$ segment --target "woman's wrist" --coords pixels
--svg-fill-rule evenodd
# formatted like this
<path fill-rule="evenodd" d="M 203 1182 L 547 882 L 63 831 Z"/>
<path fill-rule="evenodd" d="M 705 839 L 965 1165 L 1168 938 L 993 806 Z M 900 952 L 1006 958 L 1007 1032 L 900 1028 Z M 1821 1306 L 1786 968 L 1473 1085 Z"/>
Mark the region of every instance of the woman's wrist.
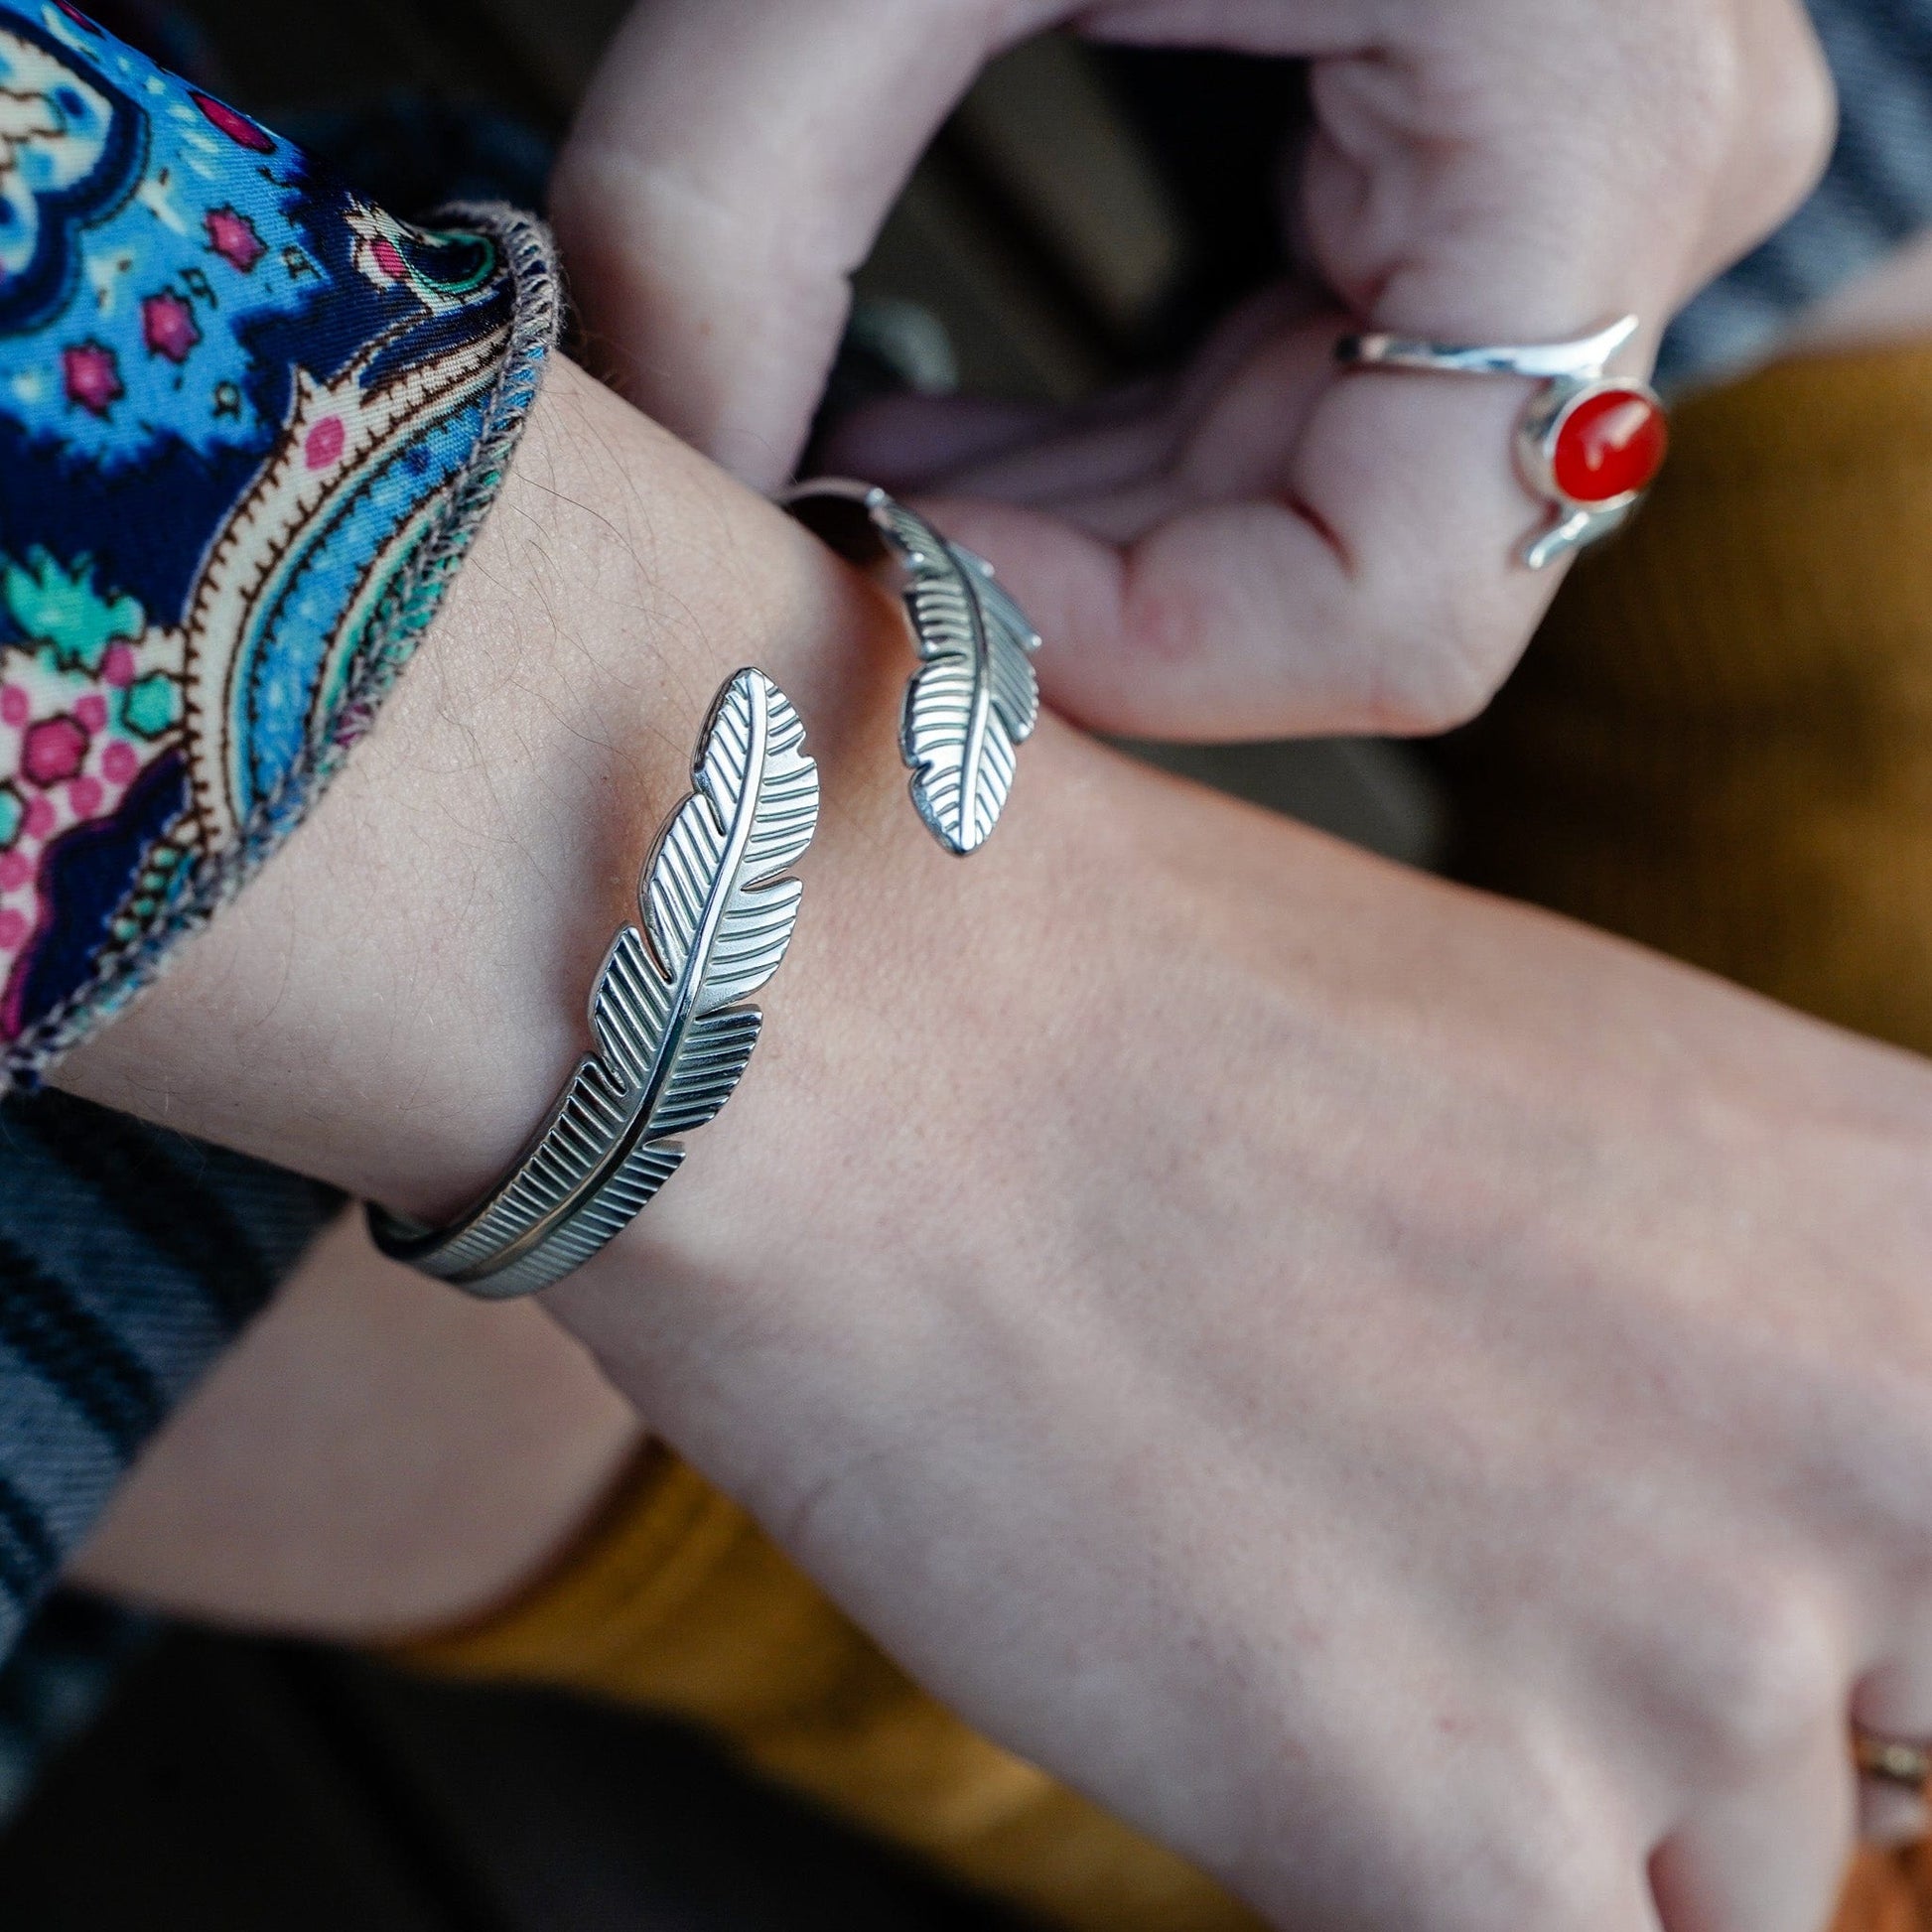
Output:
<path fill-rule="evenodd" d="M 516 1154 L 585 1044 L 584 1000 L 613 930 L 634 916 L 638 873 L 663 812 L 688 787 L 690 749 L 716 684 L 740 664 L 759 662 L 800 702 L 835 816 L 891 774 L 891 735 L 875 715 L 896 701 L 897 619 L 883 599 L 809 537 L 562 362 L 535 407 L 510 479 L 435 627 L 365 744 L 278 860 L 188 949 L 165 984 L 62 1067 L 61 1084 L 429 1215 L 461 1208 Z"/>

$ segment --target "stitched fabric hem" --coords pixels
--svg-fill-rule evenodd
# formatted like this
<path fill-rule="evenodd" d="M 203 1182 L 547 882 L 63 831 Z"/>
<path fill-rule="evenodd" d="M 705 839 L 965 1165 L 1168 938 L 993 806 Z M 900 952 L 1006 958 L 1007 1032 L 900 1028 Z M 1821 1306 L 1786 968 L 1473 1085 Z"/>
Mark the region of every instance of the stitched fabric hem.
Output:
<path fill-rule="evenodd" d="M 559 279 L 551 237 L 541 221 L 504 204 L 452 205 L 440 217 L 490 233 L 503 250 L 513 287 L 513 312 L 504 359 L 490 390 L 478 440 L 459 472 L 440 521 L 392 588 L 371 623 L 372 645 L 336 708 L 327 731 L 318 735 L 283 779 L 250 812 L 235 841 L 206 863 L 139 935 L 104 951 L 87 980 L 9 1044 L 0 1065 L 0 1090 L 37 1088 L 55 1063 L 157 980 L 179 942 L 207 924 L 245 885 L 307 814 L 367 729 L 434 617 L 450 582 L 492 505 L 534 400 L 560 325 Z"/>

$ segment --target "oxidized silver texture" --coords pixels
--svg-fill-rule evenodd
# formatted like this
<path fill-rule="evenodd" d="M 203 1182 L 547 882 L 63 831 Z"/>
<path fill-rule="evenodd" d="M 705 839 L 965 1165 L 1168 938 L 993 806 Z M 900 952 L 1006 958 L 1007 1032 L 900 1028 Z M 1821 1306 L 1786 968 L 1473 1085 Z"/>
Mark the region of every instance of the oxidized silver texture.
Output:
<path fill-rule="evenodd" d="M 997 824 L 1012 787 L 1019 746 L 1034 732 L 1040 705 L 1032 657 L 1041 640 L 983 557 L 942 537 L 929 523 L 873 484 L 827 478 L 796 485 L 781 497 L 782 504 L 846 559 L 867 567 L 889 560 L 895 567 L 921 666 L 907 682 L 899 738 L 913 804 L 933 837 L 949 852 L 964 856 L 985 842 Z"/>
<path fill-rule="evenodd" d="M 1526 539 L 1520 554 L 1525 565 L 1538 570 L 1604 536 L 1621 524 L 1643 492 L 1638 489 L 1598 503 L 1580 503 L 1558 486 L 1552 470 L 1556 439 L 1565 417 L 1576 404 L 1604 388 L 1636 389 L 1661 410 L 1661 401 L 1646 383 L 1608 376 L 1608 363 L 1638 332 L 1639 318 L 1629 315 L 1586 338 L 1553 345 L 1506 346 L 1454 345 L 1385 334 L 1347 336 L 1336 344 L 1335 359 L 1345 367 L 1404 369 L 1451 373 L 1529 377 L 1542 383 L 1519 422 L 1516 437 L 1516 462 L 1526 483 L 1552 504 L 1553 521 Z"/>
<path fill-rule="evenodd" d="M 816 828 L 819 798 L 816 764 L 802 752 L 804 729 L 785 695 L 757 668 L 727 680 L 707 720 L 693 766 L 693 791 L 666 823 L 639 879 L 640 923 L 619 931 L 594 983 L 588 1013 L 598 1051 L 586 1055 L 525 1153 L 495 1189 L 450 1225 L 437 1230 L 370 1203 L 369 1226 L 382 1252 L 485 1299 L 507 1299 L 547 1287 L 592 1257 L 644 1207 L 684 1159 L 685 1147 L 669 1138 L 710 1122 L 733 1093 L 759 1036 L 760 1010 L 742 1003 L 777 971 L 794 929 L 802 887 L 785 873 L 804 853 Z"/>

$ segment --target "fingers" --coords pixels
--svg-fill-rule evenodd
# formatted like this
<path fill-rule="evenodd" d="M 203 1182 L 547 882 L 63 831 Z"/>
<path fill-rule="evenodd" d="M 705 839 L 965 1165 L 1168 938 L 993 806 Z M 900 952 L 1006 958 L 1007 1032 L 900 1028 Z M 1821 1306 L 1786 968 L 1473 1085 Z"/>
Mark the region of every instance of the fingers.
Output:
<path fill-rule="evenodd" d="M 1026 553 L 1042 571 L 1089 532 L 1128 546 L 1115 567 L 1089 554 L 1054 595 L 1073 621 L 1060 669 L 1042 667 L 1056 698 L 1097 724 L 1173 733 L 1437 729 L 1472 711 L 1503 674 L 1554 586 L 1517 568 L 1513 554 L 1543 512 L 1514 477 L 1508 452 L 1525 385 L 1393 374 L 1339 381 L 1321 367 L 1319 331 L 1283 324 L 1268 343 L 1223 339 L 1177 395 L 1126 418 L 1048 438 L 947 482 L 1060 511 L 1075 531 L 1035 534 Z M 1103 7 L 1086 18 L 1101 33 L 1314 53 L 1318 121 L 1304 185 L 1311 241 L 1333 282 L 1379 325 L 1483 341 L 1565 336 L 1633 306 L 1657 323 L 1699 275 L 1747 244 L 1803 186 L 1823 141 L 1815 47 L 1787 0 L 1624 7 L 1570 0 L 1529 34 L 1510 0 L 1458 12 L 1450 33 L 1434 7 L 1390 9 L 1363 47 L 1354 8 L 1223 3 Z M 645 0 L 602 70 L 559 171 L 554 203 L 583 305 L 615 376 L 643 407 L 761 488 L 784 480 L 801 444 L 845 315 L 846 282 L 924 142 L 990 52 L 1066 10 L 1052 0 L 960 0 L 945 6 L 849 0 Z M 926 415 L 898 470 L 970 465 L 1010 439 L 1010 425 Z"/>
<path fill-rule="evenodd" d="M 1528 385 L 1379 373 L 1336 381 L 1330 359 L 1336 322 L 1296 324 L 1258 343 L 1206 397 L 1190 385 L 1154 416 L 1040 440 L 936 479 L 942 528 L 994 559 L 1047 640 L 1037 668 L 1054 705 L 1097 729 L 1173 737 L 1251 737 L 1333 731 L 1413 732 L 1442 728 L 1477 709 L 1507 667 L 1551 587 L 1513 562 L 1513 546 L 1540 516 L 1509 465 L 1510 420 Z M 991 495 L 1053 513 L 1026 516 L 985 502 Z"/>
<path fill-rule="evenodd" d="M 1560 575 L 1524 570 L 1519 552 L 1553 513 L 1516 476 L 1513 444 L 1529 383 L 1384 371 L 1338 376 L 1327 357 L 1340 322 L 1286 315 L 1209 346 L 1177 393 L 1133 421 L 1075 425 L 922 480 L 948 496 L 981 494 L 1054 513 L 1063 527 L 1017 530 L 1008 520 L 968 518 L 962 538 L 1013 545 L 992 553 L 1033 606 L 1050 646 L 1039 668 L 1051 701 L 1097 727 L 1170 736 L 1254 736 L 1323 731 L 1429 732 L 1456 724 L 1481 707 L 1513 664 Z M 1774 221 L 1816 171 L 1828 118 L 1814 41 L 1790 6 L 1615 9 L 1571 0 L 1531 43 L 1506 3 L 1462 11 L 1438 45 L 1430 18 L 1401 11 L 1389 45 L 1316 63 L 1319 123 L 1305 177 L 1308 227 L 1327 274 L 1376 324 L 1448 340 L 1508 342 L 1569 337 L 1629 309 L 1648 324 L 1619 370 L 1641 373 L 1666 316 L 1692 287 Z M 1101 14 L 1098 28 L 1149 37 L 1177 30 L 1177 10 L 1144 6 Z M 1119 546 L 1111 567 L 1085 538 Z"/>
<path fill-rule="evenodd" d="M 1379 692 L 1355 643 L 1344 579 L 1307 519 L 1277 502 L 1236 502 L 1165 518 L 1145 537 L 1123 548 L 1061 516 L 943 495 L 917 500 L 948 535 L 991 558 L 1047 642 L 1036 661 L 1043 692 L 1054 707 L 1093 730 L 1153 737 L 1230 740 L 1353 730 L 1401 731 L 1465 709 L 1476 686 L 1447 652 L 1424 653 L 1403 667 L 1401 692 Z M 1423 683 L 1440 676 L 1448 689 Z"/>
<path fill-rule="evenodd" d="M 1298 287 L 1279 283 L 1235 308 L 1175 378 L 1132 382 L 1072 409 L 1006 410 L 1004 424 L 986 414 L 990 405 L 968 398 L 893 398 L 871 405 L 834 433 L 831 460 L 902 488 L 936 485 L 1040 507 L 1063 507 L 1086 527 L 1123 539 L 1151 526 L 1154 511 L 1138 523 L 1101 508 L 1107 496 L 1170 482 L 1173 487 L 1151 501 L 1180 506 L 1186 489 L 1200 502 L 1267 486 L 1280 475 L 1303 408 L 1296 398 L 1311 395 L 1329 372 L 1336 323 L 1330 310 L 1317 306 Z M 1265 369 L 1282 359 L 1282 344 L 1296 344 L 1265 396 L 1238 380 L 1250 365 Z M 1231 463 L 1214 431 L 1232 429 L 1241 415 L 1248 461 Z"/>
<path fill-rule="evenodd" d="M 1281 319 L 1267 339 L 1223 338 L 1174 396 L 985 461 L 1010 441 L 1006 425 L 949 432 L 927 411 L 897 467 L 1058 512 L 1072 529 L 1033 533 L 1015 570 L 1066 562 L 1078 581 L 1052 587 L 1073 624 L 1043 675 L 1056 699 L 1093 723 L 1179 735 L 1443 728 L 1476 709 L 1507 669 L 1555 585 L 1515 562 L 1523 540 L 1548 514 L 1513 475 L 1512 437 L 1527 385 L 1391 373 L 1336 379 L 1319 330 Z M 1697 278 L 1746 246 L 1799 194 L 1822 153 L 1829 118 L 1815 46 L 1790 0 L 1560 0 L 1560 4 L 1395 5 L 1373 15 L 1342 0 L 1148 0 L 1083 13 L 1095 32 L 1312 55 L 1318 126 L 1306 161 L 1304 219 L 1315 256 L 1361 317 L 1434 338 L 1507 342 L 1567 337 L 1634 308 L 1656 329 Z M 1062 0 L 645 0 L 607 61 L 559 170 L 554 207 L 584 309 L 614 374 L 640 405 L 760 488 L 783 481 L 801 444 L 846 313 L 846 283 L 922 145 L 990 52 L 1071 10 Z M 1081 531 L 1125 546 L 1115 563 L 1079 551 Z"/>
<path fill-rule="evenodd" d="M 1871 1739 L 1932 1746 L 1932 1647 L 1918 1645 L 1913 1655 L 1903 1656 L 1867 1676 L 1855 1693 L 1852 1706 L 1853 1722 Z M 1928 1806 L 1923 1780 L 1916 1790 L 1894 1780 L 1869 1774 L 1859 1779 L 1859 1835 L 1875 1844 L 1900 1845 L 1924 1837 L 1932 1823 L 1932 1806 Z"/>
<path fill-rule="evenodd" d="M 909 393 L 887 397 L 859 409 L 832 437 L 825 466 L 828 472 L 867 478 L 904 494 L 933 478 L 988 461 L 1011 449 L 1024 447 L 1060 427 L 1060 413 L 1048 406 L 1013 403 L 987 398 Z"/>
<path fill-rule="evenodd" d="M 1898 1787 L 1862 1778 L 1858 1790 L 1857 1828 L 1860 1839 L 1872 1846 L 1895 1847 L 1910 1845 L 1925 1837 L 1932 1820 L 1925 1798 Z"/>
<path fill-rule="evenodd" d="M 848 273 L 858 264 L 918 153 L 989 54 L 1047 10 L 1007 0 L 952 0 L 940 7 L 909 0 L 645 0 L 632 12 L 596 79 L 559 167 L 552 206 L 583 307 L 613 378 L 643 408 L 756 486 L 768 489 L 789 476 L 846 317 Z"/>
<path fill-rule="evenodd" d="M 1828 1921 L 1853 1850 L 1855 1812 L 1853 1779 L 1843 1737 L 1826 1727 L 1794 1754 L 1774 1762 L 1757 1776 L 1705 1800 L 1654 1858 L 1651 1875 L 1666 1932 L 1818 1932 Z"/>
<path fill-rule="evenodd" d="M 1829 128 L 1829 96 L 1809 28 L 1785 0 L 1739 5 L 1617 5 L 1569 0 L 1528 17 L 1508 0 L 1467 8 L 1399 7 L 1378 17 L 1375 40 L 1315 60 L 1311 86 L 1316 119 L 1302 182 L 1304 231 L 1330 284 L 1373 326 L 1449 342 L 1514 343 L 1569 339 L 1633 310 L 1647 327 L 1617 372 L 1641 374 L 1666 318 L 1703 277 L 1740 252 L 1793 204 L 1818 169 Z M 1220 564 L 1246 582 L 1219 589 L 1165 545 L 1123 559 L 1138 592 L 1125 605 L 1156 620 L 1159 635 L 1126 641 L 1127 703 L 1144 677 L 1166 696 L 1184 612 L 1249 611 L 1270 579 L 1288 591 L 1273 626 L 1283 657 L 1255 692 L 1247 730 L 1440 730 L 1477 709 L 1509 669 L 1556 583 L 1519 565 L 1521 546 L 1552 514 L 1514 476 L 1514 431 L 1531 390 L 1522 382 L 1389 372 L 1307 379 L 1293 328 L 1247 358 L 1160 475 L 1182 515 L 1238 497 L 1288 510 L 1247 520 L 1248 557 L 1229 556 L 1227 519 L 1212 523 Z M 1150 475 L 1114 502 L 1054 505 L 1088 528 L 1114 534 L 1161 504 Z M 1193 691 L 1206 659 L 1229 648 L 1242 676 L 1254 669 L 1249 653 L 1215 632 L 1193 637 L 1185 683 Z M 1171 722 L 1185 732 L 1215 730 L 1232 695 L 1206 688 L 1202 713 Z M 1159 34 L 1161 9 L 1144 5 L 1099 20 L 1146 38 Z M 1312 690 L 1291 686 L 1311 658 L 1354 673 Z M 992 482 L 1010 496 L 1018 466 L 1010 459 Z"/>

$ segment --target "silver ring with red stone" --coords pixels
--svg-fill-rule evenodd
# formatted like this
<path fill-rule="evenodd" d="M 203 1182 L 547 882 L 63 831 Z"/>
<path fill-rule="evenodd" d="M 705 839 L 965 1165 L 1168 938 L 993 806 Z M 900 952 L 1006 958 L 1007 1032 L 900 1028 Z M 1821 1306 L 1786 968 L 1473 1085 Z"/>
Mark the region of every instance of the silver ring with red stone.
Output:
<path fill-rule="evenodd" d="M 1551 504 L 1552 521 L 1526 539 L 1520 553 L 1523 563 L 1536 570 L 1609 533 L 1623 521 L 1658 473 L 1668 449 L 1668 422 L 1661 399 L 1645 381 L 1609 374 L 1608 363 L 1638 333 L 1638 318 L 1629 316 L 1587 337 L 1560 344 L 1520 346 L 1457 346 L 1386 334 L 1344 337 L 1336 345 L 1335 359 L 1346 368 L 1380 368 L 1532 378 L 1541 383 L 1519 421 L 1516 439 L 1517 465 L 1525 484 Z"/>

